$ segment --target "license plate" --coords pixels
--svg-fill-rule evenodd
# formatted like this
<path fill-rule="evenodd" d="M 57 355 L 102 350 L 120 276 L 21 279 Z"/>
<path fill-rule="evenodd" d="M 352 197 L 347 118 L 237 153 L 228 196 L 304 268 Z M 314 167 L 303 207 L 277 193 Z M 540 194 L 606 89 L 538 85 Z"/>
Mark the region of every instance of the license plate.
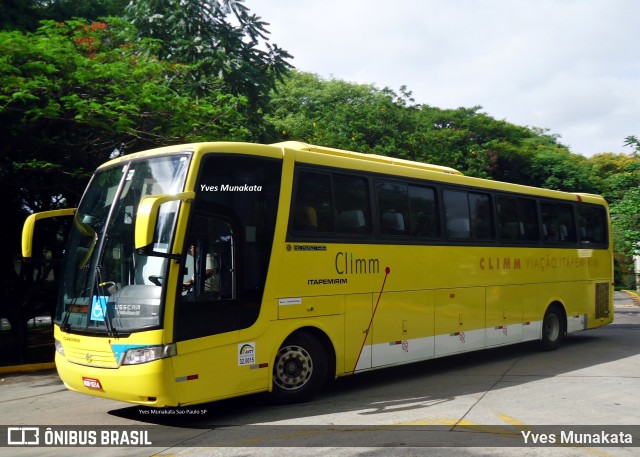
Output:
<path fill-rule="evenodd" d="M 101 384 L 99 380 L 94 378 L 83 377 L 83 385 L 89 389 L 102 391 L 103 390 Z"/>

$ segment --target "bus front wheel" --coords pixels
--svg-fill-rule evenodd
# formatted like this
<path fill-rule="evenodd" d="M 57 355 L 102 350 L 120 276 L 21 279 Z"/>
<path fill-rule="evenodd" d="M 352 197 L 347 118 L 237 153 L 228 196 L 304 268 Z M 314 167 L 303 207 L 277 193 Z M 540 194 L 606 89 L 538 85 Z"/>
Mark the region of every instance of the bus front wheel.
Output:
<path fill-rule="evenodd" d="M 548 308 L 545 314 L 542 325 L 542 338 L 541 342 L 543 350 L 551 351 L 559 348 L 564 338 L 565 331 L 564 324 L 564 314 L 558 306 L 554 305 Z"/>
<path fill-rule="evenodd" d="M 273 371 L 273 387 L 272 396 L 275 401 L 281 403 L 294 403 L 308 400 L 320 391 L 324 384 L 327 376 L 327 357 L 323 346 L 317 339 L 306 333 L 301 333 L 292 336 L 283 343 L 276 356 Z"/>

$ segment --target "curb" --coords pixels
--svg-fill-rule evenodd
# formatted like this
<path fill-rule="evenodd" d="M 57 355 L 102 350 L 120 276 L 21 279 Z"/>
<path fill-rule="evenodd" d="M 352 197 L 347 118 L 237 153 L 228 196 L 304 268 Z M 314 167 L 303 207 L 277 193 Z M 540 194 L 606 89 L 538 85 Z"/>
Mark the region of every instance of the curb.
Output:
<path fill-rule="evenodd" d="M 55 369 L 55 362 L 47 362 L 45 363 L 25 364 L 21 365 L 9 366 L 0 366 L 0 374 L 4 374 L 21 373 L 41 371 Z"/>
<path fill-rule="evenodd" d="M 628 295 L 632 300 L 636 306 L 640 306 L 640 295 L 639 295 L 635 292 L 628 290 L 622 290 L 620 291 Z"/>

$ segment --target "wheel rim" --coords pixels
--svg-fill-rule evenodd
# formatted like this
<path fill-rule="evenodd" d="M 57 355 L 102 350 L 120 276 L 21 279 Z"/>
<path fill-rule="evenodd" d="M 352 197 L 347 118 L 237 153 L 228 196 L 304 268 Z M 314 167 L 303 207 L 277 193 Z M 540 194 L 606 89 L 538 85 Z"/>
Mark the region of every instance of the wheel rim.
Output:
<path fill-rule="evenodd" d="M 274 372 L 274 382 L 283 389 L 290 390 L 298 389 L 307 384 L 311 377 L 313 372 L 313 363 L 311 355 L 303 348 L 299 346 L 287 346 L 280 349 L 276 359 L 276 364 Z"/>
<path fill-rule="evenodd" d="M 556 314 L 550 313 L 545 320 L 545 334 L 548 341 L 555 341 L 558 339 L 560 332 L 560 324 L 558 316 Z"/>

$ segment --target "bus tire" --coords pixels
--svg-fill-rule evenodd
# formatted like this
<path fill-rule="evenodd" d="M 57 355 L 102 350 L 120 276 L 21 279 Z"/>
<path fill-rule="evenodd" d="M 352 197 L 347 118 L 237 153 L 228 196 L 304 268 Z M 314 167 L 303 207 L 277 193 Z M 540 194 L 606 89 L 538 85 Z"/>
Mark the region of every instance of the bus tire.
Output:
<path fill-rule="evenodd" d="M 559 306 L 555 305 L 551 305 L 547 310 L 544 317 L 542 325 L 542 334 L 541 345 L 544 350 L 549 351 L 558 349 L 562 343 L 565 333 L 564 318 L 564 314 Z"/>
<path fill-rule="evenodd" d="M 307 333 L 301 333 L 293 335 L 286 340 L 280 348 L 276 356 L 273 371 L 273 380 L 272 399 L 279 403 L 296 403 L 309 400 L 321 390 L 327 378 L 327 356 L 323 345 L 314 337 Z"/>

